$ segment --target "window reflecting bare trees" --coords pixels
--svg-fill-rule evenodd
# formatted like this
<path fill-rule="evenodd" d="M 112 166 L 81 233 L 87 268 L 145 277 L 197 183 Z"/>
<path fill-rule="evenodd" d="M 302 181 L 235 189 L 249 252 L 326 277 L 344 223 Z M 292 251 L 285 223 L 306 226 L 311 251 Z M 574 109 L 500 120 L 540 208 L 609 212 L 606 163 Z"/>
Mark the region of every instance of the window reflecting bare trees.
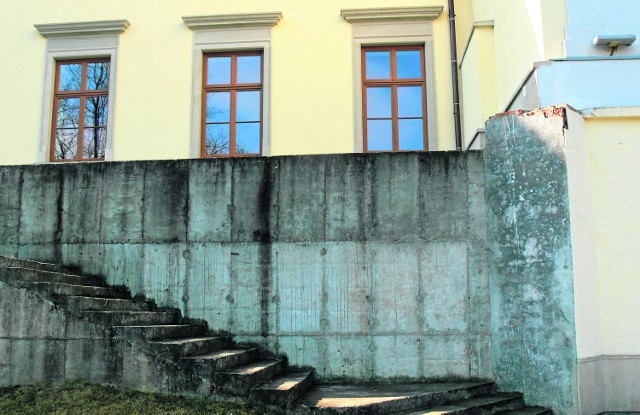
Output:
<path fill-rule="evenodd" d="M 108 92 L 110 72 L 110 64 L 108 60 L 102 59 L 93 59 L 80 61 L 61 61 L 57 63 L 57 68 L 54 121 L 55 131 L 53 135 L 52 152 L 52 160 L 97 160 L 104 159 L 106 140 L 108 112 Z"/>
<path fill-rule="evenodd" d="M 202 132 L 203 136 L 203 156 L 220 156 L 259 155 L 261 151 L 262 75 L 262 52 L 226 52 L 205 55 L 204 65 L 205 81 L 203 96 L 204 100 Z"/>

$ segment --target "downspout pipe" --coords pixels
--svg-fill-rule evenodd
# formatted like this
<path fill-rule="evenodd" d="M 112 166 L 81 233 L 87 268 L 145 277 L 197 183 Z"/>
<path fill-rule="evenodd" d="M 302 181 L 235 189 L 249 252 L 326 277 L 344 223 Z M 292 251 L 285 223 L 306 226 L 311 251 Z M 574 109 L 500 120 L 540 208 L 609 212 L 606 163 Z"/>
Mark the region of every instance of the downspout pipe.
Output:
<path fill-rule="evenodd" d="M 455 19 L 454 0 L 448 0 L 449 20 L 451 59 L 451 65 L 453 96 L 454 117 L 456 150 L 461 152 L 462 148 L 461 116 L 460 111 L 459 82 L 459 78 L 457 52 L 456 30 Z"/>

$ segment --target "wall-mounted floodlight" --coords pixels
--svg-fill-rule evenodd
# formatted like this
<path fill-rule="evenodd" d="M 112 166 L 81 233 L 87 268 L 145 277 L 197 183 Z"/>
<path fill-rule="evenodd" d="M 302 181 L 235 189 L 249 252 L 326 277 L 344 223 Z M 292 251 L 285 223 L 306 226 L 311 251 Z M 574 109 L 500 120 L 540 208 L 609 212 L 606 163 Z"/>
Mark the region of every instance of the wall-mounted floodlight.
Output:
<path fill-rule="evenodd" d="M 611 50 L 611 57 L 619 46 L 629 46 L 633 44 L 636 40 L 636 36 L 632 34 L 625 34 L 623 35 L 597 35 L 594 39 L 593 44 L 596 46 L 605 46 L 606 48 Z"/>

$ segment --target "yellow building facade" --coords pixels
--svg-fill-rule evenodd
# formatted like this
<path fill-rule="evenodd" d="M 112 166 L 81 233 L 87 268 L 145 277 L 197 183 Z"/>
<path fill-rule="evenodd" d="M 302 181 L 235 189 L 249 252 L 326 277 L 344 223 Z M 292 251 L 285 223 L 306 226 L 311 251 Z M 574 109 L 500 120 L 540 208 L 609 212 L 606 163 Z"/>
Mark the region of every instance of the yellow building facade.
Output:
<path fill-rule="evenodd" d="M 52 112 L 55 69 L 52 62 L 81 57 L 108 57 L 112 60 L 106 160 L 133 160 L 199 157 L 198 139 L 202 94 L 202 54 L 211 51 L 264 50 L 263 132 L 262 156 L 362 152 L 361 86 L 358 72 L 361 45 L 425 45 L 426 87 L 430 150 L 454 150 L 448 27 L 446 1 L 411 1 L 403 3 L 400 9 L 390 9 L 387 1 L 359 1 L 307 3 L 292 1 L 253 1 L 212 3 L 194 2 L 110 2 L 89 6 L 79 1 L 15 3 L 2 25 L 3 53 L 20 58 L 2 60 L 0 70 L 5 76 L 1 93 L 10 99 L 3 104 L 0 164 L 24 164 L 51 161 Z"/>

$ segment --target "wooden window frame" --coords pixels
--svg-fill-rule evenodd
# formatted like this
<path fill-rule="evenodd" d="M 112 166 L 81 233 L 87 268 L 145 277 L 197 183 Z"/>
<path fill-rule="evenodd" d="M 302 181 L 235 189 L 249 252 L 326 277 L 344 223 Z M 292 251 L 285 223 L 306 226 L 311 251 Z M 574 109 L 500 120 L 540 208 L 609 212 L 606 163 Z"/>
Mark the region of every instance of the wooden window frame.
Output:
<path fill-rule="evenodd" d="M 87 90 L 88 76 L 88 65 L 91 63 L 109 63 L 109 71 L 112 71 L 111 60 L 108 56 L 107 58 L 65 59 L 55 60 L 54 92 L 54 100 L 52 108 L 52 119 L 50 148 L 49 161 L 54 162 L 95 161 L 104 161 L 106 157 L 96 158 L 87 158 L 83 157 L 84 151 L 84 139 L 86 103 L 86 98 L 99 97 L 106 97 L 108 101 L 110 98 L 109 90 L 110 92 L 111 77 L 109 77 L 109 83 L 106 90 Z M 77 145 L 76 158 L 57 159 L 55 155 L 58 114 L 59 99 L 80 98 L 79 119 Z M 82 70 L 79 90 L 67 91 L 60 91 L 60 66 L 69 64 L 82 64 Z M 105 140 L 108 140 L 108 117 L 107 122 L 104 126 L 99 126 L 105 128 Z M 108 111 L 112 108 L 107 104 Z M 105 153 L 107 144 L 105 141 Z"/>
<path fill-rule="evenodd" d="M 363 150 L 367 153 L 398 152 L 428 151 L 429 147 L 428 143 L 427 90 L 426 86 L 425 45 L 384 45 L 382 46 L 362 46 L 361 51 L 362 106 L 363 140 Z M 387 120 L 390 118 L 369 118 L 367 104 L 367 87 L 391 87 L 391 107 L 392 113 L 390 119 L 392 123 L 392 150 L 368 150 L 368 141 L 367 120 Z M 399 150 L 399 119 L 422 119 L 423 123 L 423 148 L 420 150 Z M 420 86 L 422 89 L 422 117 L 399 117 L 398 112 L 398 104 L 397 89 L 404 86 Z M 373 51 L 390 51 L 390 79 L 376 79 L 368 80 L 366 77 L 366 52 Z M 396 52 L 405 50 L 420 51 L 420 64 L 421 77 L 410 79 L 398 79 L 397 75 Z"/>
<path fill-rule="evenodd" d="M 263 134 L 264 79 L 264 52 L 261 50 L 248 50 L 244 51 L 220 51 L 204 53 L 203 60 L 201 114 L 201 134 L 200 157 L 205 158 L 238 157 L 258 157 L 262 156 L 263 141 Z M 259 153 L 241 154 L 236 154 L 236 125 L 246 123 L 255 123 L 255 121 L 242 121 L 238 122 L 236 119 L 236 99 L 237 93 L 243 91 L 259 91 L 260 95 L 259 126 L 260 136 L 259 149 Z M 229 141 L 229 154 L 206 154 L 206 128 L 208 124 L 228 124 L 224 122 L 207 122 L 206 112 L 207 108 L 207 92 L 230 92 Z M 241 56 L 260 56 L 260 83 L 237 84 L 237 59 Z M 212 85 L 208 84 L 208 62 L 210 57 L 230 57 L 231 61 L 230 84 L 218 84 Z"/>

